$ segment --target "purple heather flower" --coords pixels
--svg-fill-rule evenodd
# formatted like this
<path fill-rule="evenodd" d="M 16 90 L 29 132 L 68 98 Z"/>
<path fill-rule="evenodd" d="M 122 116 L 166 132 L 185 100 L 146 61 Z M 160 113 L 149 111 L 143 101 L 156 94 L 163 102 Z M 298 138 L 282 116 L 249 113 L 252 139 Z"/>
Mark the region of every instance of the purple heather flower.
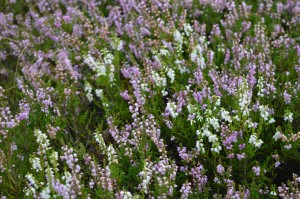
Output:
<path fill-rule="evenodd" d="M 285 89 L 283 96 L 284 96 L 284 100 L 286 104 L 289 104 L 291 101 L 291 96 Z"/>
<path fill-rule="evenodd" d="M 246 145 L 245 144 L 241 144 L 237 147 L 239 147 L 239 150 L 243 150 L 244 149 Z"/>
<path fill-rule="evenodd" d="M 217 171 L 219 174 L 223 174 L 225 171 L 225 170 L 223 166 L 219 164 L 217 167 Z"/>
<path fill-rule="evenodd" d="M 237 159 L 240 160 L 244 159 L 245 157 L 245 153 L 241 153 L 243 154 L 237 154 Z"/>
<path fill-rule="evenodd" d="M 257 177 L 258 176 L 260 175 L 260 167 L 258 166 L 254 166 L 252 169 Z"/>

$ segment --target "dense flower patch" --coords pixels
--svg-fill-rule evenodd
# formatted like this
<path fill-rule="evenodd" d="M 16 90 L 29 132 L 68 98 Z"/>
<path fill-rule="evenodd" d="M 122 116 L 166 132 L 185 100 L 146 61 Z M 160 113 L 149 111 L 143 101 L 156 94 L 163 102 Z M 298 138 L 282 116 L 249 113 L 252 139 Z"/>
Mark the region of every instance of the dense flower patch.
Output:
<path fill-rule="evenodd" d="M 300 154 L 300 2 L 296 0 L 247 0 L 241 1 L 233 0 L 63 0 L 11 0 L 0 3 L 0 198 L 11 198 L 195 198 L 300 198 Z"/>

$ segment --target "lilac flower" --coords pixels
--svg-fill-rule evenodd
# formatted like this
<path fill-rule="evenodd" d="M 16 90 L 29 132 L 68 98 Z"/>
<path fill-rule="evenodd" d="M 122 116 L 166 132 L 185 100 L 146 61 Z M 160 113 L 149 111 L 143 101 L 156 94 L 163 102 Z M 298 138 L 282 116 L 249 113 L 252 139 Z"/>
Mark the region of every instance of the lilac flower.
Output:
<path fill-rule="evenodd" d="M 241 153 L 243 154 L 237 154 L 237 159 L 240 160 L 244 159 L 245 157 L 245 153 Z"/>
<path fill-rule="evenodd" d="M 252 169 L 257 177 L 258 176 L 260 175 L 260 167 L 259 166 L 255 166 L 253 167 L 252 168 Z"/>
<path fill-rule="evenodd" d="M 217 167 L 217 171 L 219 174 L 223 174 L 225 171 L 225 170 L 223 166 L 219 164 Z"/>
<path fill-rule="evenodd" d="M 181 194 L 182 192 L 181 198 L 186 199 L 187 199 L 189 194 L 191 193 L 191 188 L 192 190 L 191 185 L 191 183 L 187 182 L 183 184 L 180 190 Z"/>

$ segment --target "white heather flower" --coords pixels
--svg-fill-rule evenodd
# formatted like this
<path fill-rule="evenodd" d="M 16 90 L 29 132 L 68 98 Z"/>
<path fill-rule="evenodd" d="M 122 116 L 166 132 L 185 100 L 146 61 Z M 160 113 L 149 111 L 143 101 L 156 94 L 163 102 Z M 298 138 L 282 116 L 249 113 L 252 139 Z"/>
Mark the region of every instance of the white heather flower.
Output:
<path fill-rule="evenodd" d="M 152 172 L 151 168 L 153 167 L 153 163 L 151 162 L 146 161 L 144 165 L 143 171 L 140 172 L 139 175 L 142 179 L 142 181 L 140 185 L 139 185 L 142 191 L 147 194 L 148 192 L 148 186 L 150 182 L 152 176 Z"/>
<path fill-rule="evenodd" d="M 183 65 L 183 61 L 177 60 L 176 59 L 174 63 L 176 64 L 176 65 L 181 75 L 182 74 L 188 72 L 188 69 Z"/>
<path fill-rule="evenodd" d="M 219 130 L 220 124 L 219 126 L 218 119 L 214 117 L 213 117 L 209 119 L 209 122 L 216 131 L 218 132 Z"/>
<path fill-rule="evenodd" d="M 44 190 L 43 188 L 43 190 L 40 194 L 40 198 L 44 199 L 48 199 L 51 198 L 50 191 L 50 189 L 48 185 Z"/>
<path fill-rule="evenodd" d="M 244 78 L 243 81 L 240 86 L 239 89 L 239 106 L 243 116 L 248 116 L 249 114 L 249 110 L 248 108 L 251 102 L 251 97 L 250 99 L 248 84 L 246 80 Z"/>
<path fill-rule="evenodd" d="M 121 194 L 123 198 L 121 199 L 133 199 L 134 198 L 131 193 L 132 192 L 126 191 L 121 191 Z"/>
<path fill-rule="evenodd" d="M 290 150 L 292 147 L 292 145 L 290 144 L 286 145 L 283 147 L 288 150 Z"/>
<path fill-rule="evenodd" d="M 282 138 L 282 136 L 281 132 L 278 131 L 274 134 L 273 139 L 276 141 Z"/>
<path fill-rule="evenodd" d="M 203 127 L 203 131 L 202 135 L 206 135 L 204 136 L 209 137 L 213 134 L 208 130 L 208 127 L 204 128 Z"/>
<path fill-rule="evenodd" d="M 106 68 L 104 64 L 100 64 L 100 63 L 95 61 L 93 57 L 89 54 L 85 56 L 84 57 L 84 61 L 83 59 L 84 63 L 85 63 L 95 72 L 97 77 L 102 75 L 106 75 Z"/>
<path fill-rule="evenodd" d="M 293 113 L 292 113 L 288 110 L 286 111 L 285 112 L 284 117 L 284 121 L 287 121 L 291 123 L 293 122 Z"/>
<path fill-rule="evenodd" d="M 107 53 L 104 57 L 104 63 L 109 65 L 112 64 L 113 60 L 113 55 L 111 53 Z"/>
<path fill-rule="evenodd" d="M 221 147 L 219 142 L 214 142 L 211 149 L 212 152 L 219 153 L 222 149 L 222 147 Z"/>
<path fill-rule="evenodd" d="M 57 168 L 52 169 L 52 168 L 48 166 L 46 170 L 46 175 L 45 176 L 48 182 L 51 182 L 52 179 L 54 179 L 54 171 L 52 170 L 55 170 L 57 172 L 60 170 Z"/>
<path fill-rule="evenodd" d="M 37 157 L 33 157 L 35 158 L 31 158 L 29 159 L 31 164 L 32 164 L 32 168 L 37 172 L 42 171 L 42 168 L 40 164 L 40 159 Z"/>
<path fill-rule="evenodd" d="M 113 64 L 113 58 L 114 58 L 112 54 L 107 52 L 106 51 L 105 49 L 104 52 L 105 55 L 104 58 L 104 63 L 105 65 L 110 67 L 109 79 L 111 79 L 108 81 L 113 82 L 114 80 L 114 76 L 115 68 Z"/>
<path fill-rule="evenodd" d="M 92 102 L 93 101 L 93 97 L 92 93 L 87 93 L 86 96 L 89 102 Z"/>
<path fill-rule="evenodd" d="M 277 193 L 275 191 L 271 191 L 270 194 L 272 196 L 277 196 Z"/>
<path fill-rule="evenodd" d="M 262 105 L 259 106 L 260 114 L 261 118 L 263 118 L 265 122 L 266 121 L 267 121 L 269 116 L 269 112 L 267 111 L 267 107 L 266 107 Z"/>
<path fill-rule="evenodd" d="M 114 163 L 118 164 L 118 160 L 116 156 L 117 153 L 116 152 L 112 145 L 110 144 L 107 149 L 107 152 L 109 164 Z"/>
<path fill-rule="evenodd" d="M 139 86 L 141 86 L 141 90 L 145 92 L 149 92 L 148 84 L 144 83 L 143 83 Z"/>
<path fill-rule="evenodd" d="M 216 135 L 214 134 L 210 134 L 212 135 L 209 135 L 208 139 L 210 143 L 214 143 L 214 142 L 218 141 L 218 139 Z"/>
<path fill-rule="evenodd" d="M 216 106 L 220 106 L 221 102 L 220 97 L 218 97 L 216 101 L 216 105 L 215 103 Z"/>
<path fill-rule="evenodd" d="M 201 69 L 205 69 L 206 65 L 205 66 L 205 61 L 203 57 L 202 52 L 203 51 L 201 46 L 199 45 L 195 46 L 195 47 L 190 55 L 191 61 L 197 64 L 197 67 L 198 65 Z"/>
<path fill-rule="evenodd" d="M 97 131 L 95 131 L 94 136 L 96 141 L 99 145 L 101 150 L 104 151 L 106 150 L 106 145 L 102 136 L 102 134 Z"/>
<path fill-rule="evenodd" d="M 184 26 L 184 31 L 187 37 L 191 36 L 190 35 L 193 31 L 193 30 L 190 24 L 185 23 Z"/>
<path fill-rule="evenodd" d="M 33 175 L 29 173 L 30 174 L 26 174 L 26 176 L 25 176 L 31 186 L 37 189 L 38 187 L 38 186 L 35 179 Z"/>
<path fill-rule="evenodd" d="M 197 150 L 201 153 L 205 153 L 204 143 L 203 145 L 202 140 L 201 138 L 200 140 L 196 141 L 196 146 Z"/>
<path fill-rule="evenodd" d="M 177 106 L 176 105 L 174 102 L 168 102 L 167 105 L 166 110 L 168 110 L 168 111 L 172 117 L 172 118 L 176 118 L 178 115 L 178 113 L 176 111 Z"/>
<path fill-rule="evenodd" d="M 256 94 L 260 97 L 264 97 L 263 80 L 264 81 L 263 77 L 261 75 L 258 80 L 258 82 L 257 86 L 259 89 L 258 94 Z"/>
<path fill-rule="evenodd" d="M 174 36 L 174 40 L 179 43 L 181 44 L 183 41 L 183 39 L 181 33 L 177 30 L 175 30 L 173 36 Z"/>
<path fill-rule="evenodd" d="M 260 139 L 257 139 L 257 135 L 255 133 L 251 135 L 249 139 L 249 143 L 253 145 L 257 148 L 260 148 L 263 143 L 264 142 Z"/>
<path fill-rule="evenodd" d="M 173 83 L 175 79 L 175 73 L 170 67 L 167 73 L 167 74 L 170 79 L 171 83 Z"/>
<path fill-rule="evenodd" d="M 93 101 L 92 89 L 91 85 L 87 82 L 86 81 L 84 91 L 88 93 L 86 95 L 87 97 L 89 102 Z"/>
<path fill-rule="evenodd" d="M 113 82 L 115 80 L 114 77 L 115 67 L 112 63 L 110 66 L 110 75 L 109 73 L 110 82 Z M 111 86 L 113 85 L 112 83 Z"/>
<path fill-rule="evenodd" d="M 228 111 L 227 111 L 222 108 L 221 109 L 220 114 L 221 112 L 221 118 L 230 123 L 232 123 L 232 121 Z"/>
<path fill-rule="evenodd" d="M 36 129 L 34 132 L 35 137 L 36 135 L 37 140 L 36 140 L 39 145 L 44 149 L 47 150 L 50 144 L 48 139 L 47 138 L 46 134 L 43 134 L 40 130 Z"/>
<path fill-rule="evenodd" d="M 240 117 L 239 119 L 238 115 L 237 115 L 233 117 L 236 121 L 240 121 Z"/>
<path fill-rule="evenodd" d="M 155 84 L 159 87 L 165 87 L 167 83 L 167 81 L 165 77 L 162 77 L 157 73 L 153 71 L 152 72 L 152 77 L 155 82 Z"/>
<path fill-rule="evenodd" d="M 97 97 L 99 97 L 101 99 L 103 96 L 103 90 L 101 89 L 96 89 L 95 92 Z"/>
<path fill-rule="evenodd" d="M 123 48 L 123 41 L 121 39 L 117 38 L 113 38 L 111 45 L 111 46 L 114 50 L 121 51 Z"/>
<path fill-rule="evenodd" d="M 245 121 L 245 125 L 249 128 L 256 128 L 256 126 L 251 120 L 251 118 L 250 118 Z"/>
<path fill-rule="evenodd" d="M 163 96 L 167 96 L 168 94 L 168 92 L 164 90 L 162 90 L 161 93 Z"/>
<path fill-rule="evenodd" d="M 275 123 L 275 119 L 274 118 L 270 118 L 269 123 L 270 124 Z"/>
<path fill-rule="evenodd" d="M 170 54 L 168 50 L 163 48 L 161 49 L 160 50 L 159 55 L 164 56 L 169 56 Z"/>

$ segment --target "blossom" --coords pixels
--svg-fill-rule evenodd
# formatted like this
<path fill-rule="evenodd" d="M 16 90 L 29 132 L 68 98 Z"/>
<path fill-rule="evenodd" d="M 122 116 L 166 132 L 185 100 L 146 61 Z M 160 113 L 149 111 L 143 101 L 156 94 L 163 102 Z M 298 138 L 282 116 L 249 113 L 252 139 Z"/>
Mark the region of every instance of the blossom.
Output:
<path fill-rule="evenodd" d="M 217 167 L 217 171 L 220 175 L 221 174 L 225 172 L 225 170 L 223 166 L 219 164 Z"/>
<path fill-rule="evenodd" d="M 257 148 L 260 148 L 263 143 L 264 142 L 260 139 L 257 139 L 257 135 L 255 133 L 251 135 L 249 139 L 249 143 L 253 145 Z"/>
<path fill-rule="evenodd" d="M 172 118 L 176 118 L 178 115 L 177 111 L 176 110 L 177 107 L 175 103 L 173 102 L 168 102 L 167 105 L 166 109 L 170 114 L 172 117 Z"/>
<path fill-rule="evenodd" d="M 252 168 L 252 169 L 257 177 L 258 176 L 260 175 L 260 167 L 259 166 L 255 166 L 253 167 Z"/>
<path fill-rule="evenodd" d="M 287 121 L 291 123 L 293 122 L 293 113 L 288 110 L 286 110 L 284 116 L 284 121 Z"/>

